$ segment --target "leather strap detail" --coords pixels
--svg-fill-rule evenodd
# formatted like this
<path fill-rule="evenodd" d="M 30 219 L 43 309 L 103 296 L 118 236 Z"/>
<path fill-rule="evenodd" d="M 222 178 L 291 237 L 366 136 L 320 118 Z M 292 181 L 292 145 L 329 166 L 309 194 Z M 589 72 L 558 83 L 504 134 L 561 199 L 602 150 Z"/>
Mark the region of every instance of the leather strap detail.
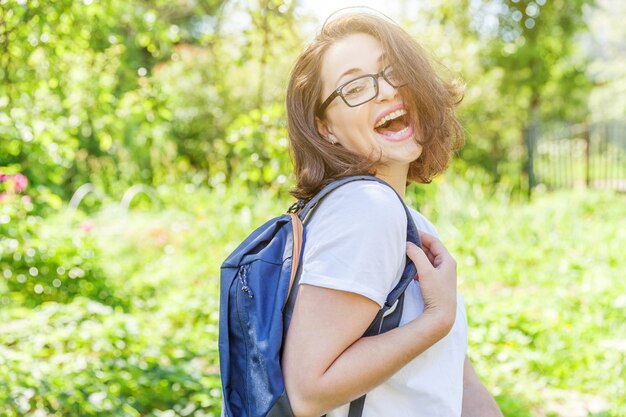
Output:
<path fill-rule="evenodd" d="M 289 213 L 293 230 L 293 249 L 291 271 L 289 289 L 287 297 L 289 296 L 293 287 L 295 277 L 297 273 L 300 261 L 301 250 L 302 246 L 303 238 L 303 225 L 301 220 L 298 215 L 293 213 Z"/>

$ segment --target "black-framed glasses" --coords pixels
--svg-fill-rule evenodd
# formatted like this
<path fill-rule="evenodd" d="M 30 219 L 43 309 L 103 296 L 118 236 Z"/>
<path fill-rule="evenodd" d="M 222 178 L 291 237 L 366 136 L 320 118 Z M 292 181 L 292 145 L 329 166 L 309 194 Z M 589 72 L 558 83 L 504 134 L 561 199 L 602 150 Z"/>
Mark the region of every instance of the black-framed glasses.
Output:
<path fill-rule="evenodd" d="M 339 86 L 322 104 L 316 111 L 316 115 L 321 117 L 324 111 L 333 100 L 339 95 L 349 107 L 356 107 L 370 101 L 379 95 L 379 86 L 378 79 L 382 76 L 392 87 L 397 88 L 407 85 L 400 80 L 394 70 L 393 66 L 389 65 L 377 74 L 369 74 L 357 77 Z"/>

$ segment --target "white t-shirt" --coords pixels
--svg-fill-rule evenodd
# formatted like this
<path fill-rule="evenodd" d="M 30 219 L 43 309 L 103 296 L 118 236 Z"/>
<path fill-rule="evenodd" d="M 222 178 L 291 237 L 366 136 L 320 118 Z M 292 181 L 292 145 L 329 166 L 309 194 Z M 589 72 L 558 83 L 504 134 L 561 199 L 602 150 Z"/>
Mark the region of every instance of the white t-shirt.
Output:
<path fill-rule="evenodd" d="M 407 219 L 404 209 L 397 195 L 386 185 L 372 181 L 357 181 L 343 185 L 324 198 L 305 225 L 305 244 L 302 261 L 301 283 L 357 293 L 373 300 L 382 306 L 388 294 L 399 281 L 406 264 L 406 241 Z M 456 319 L 450 333 L 414 359 L 385 382 L 367 394 L 362 417 L 457 417 L 461 415 L 464 359 L 467 351 L 467 323 L 463 299 L 458 294 Z M 400 326 L 410 322 L 423 312 L 424 306 L 418 281 L 413 281 L 407 289 Z M 421 214 L 410 207 L 417 228 L 438 237 L 435 227 Z M 349 408 L 347 404 L 327 413 L 327 417 L 347 417 Z"/>

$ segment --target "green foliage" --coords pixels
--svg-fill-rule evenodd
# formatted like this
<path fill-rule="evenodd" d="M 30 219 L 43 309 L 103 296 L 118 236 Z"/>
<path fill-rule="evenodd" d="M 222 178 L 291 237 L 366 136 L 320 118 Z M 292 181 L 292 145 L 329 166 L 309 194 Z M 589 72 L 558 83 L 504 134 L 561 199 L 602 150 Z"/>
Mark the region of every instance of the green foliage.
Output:
<path fill-rule="evenodd" d="M 219 377 L 207 368 L 215 354 L 211 349 L 197 349 L 197 344 L 188 343 L 191 338 L 186 327 L 179 328 L 164 314 L 126 314 L 95 301 L 77 296 L 70 304 L 47 303 L 32 311 L 19 309 L 2 312 L 2 320 L 11 322 L 0 330 L 2 345 L 0 351 L 0 411 L 7 416 L 35 416 L 45 410 L 47 415 L 115 416 L 189 416 L 218 416 L 220 396 Z M 203 335 L 200 327 L 193 332 L 198 336 Z M 215 340 L 214 333 L 208 340 Z"/>
<path fill-rule="evenodd" d="M 594 0 L 558 1 L 511 1 L 503 2 L 497 14 L 498 23 L 497 27 L 487 29 L 484 35 L 491 40 L 483 53 L 484 66 L 501 68 L 506 74 L 499 86 L 502 95 L 513 95 L 518 102 L 523 103 L 522 109 L 526 110 L 522 117 L 539 118 L 544 120 L 565 119 L 575 122 L 583 121 L 587 114 L 585 103 L 591 84 L 585 73 L 587 61 L 575 37 L 585 27 L 583 8 L 594 4 Z M 476 23 L 485 28 L 486 19 Z"/>
<path fill-rule="evenodd" d="M 584 12 L 592 11 L 593 1 L 557 1 L 511 0 L 491 2 L 472 2 L 465 0 L 443 0 L 431 3 L 414 20 L 407 18 L 404 25 L 420 41 L 425 44 L 437 60 L 445 66 L 438 69 L 448 78 L 454 75 L 460 76 L 466 83 L 466 93 L 459 111 L 466 133 L 466 144 L 459 154 L 460 159 L 471 168 L 479 167 L 489 174 L 489 182 L 495 184 L 504 182 L 520 192 L 525 188 L 524 164 L 526 153 L 522 132 L 531 119 L 548 123 L 563 119 L 573 123 L 584 121 L 587 115 L 587 99 L 592 86 L 586 71 L 588 61 L 579 39 L 585 32 Z"/>
<path fill-rule="evenodd" d="M 96 254 L 93 240 L 87 231 L 88 223 L 81 225 L 83 230 L 70 229 L 65 231 L 55 226 L 59 218 L 50 218 L 46 224 L 40 216 L 33 214 L 33 206 L 28 196 L 13 198 L 0 204 L 0 267 L 1 275 L 0 288 L 3 295 L 0 299 L 0 305 L 16 304 L 33 307 L 47 301 L 66 303 L 78 295 L 97 299 L 106 304 L 117 305 L 124 304 L 116 296 L 95 260 Z"/>
<path fill-rule="evenodd" d="M 589 107 L 592 121 L 620 120 L 626 118 L 626 73 L 622 70 L 626 65 L 626 56 L 623 52 L 626 41 L 626 28 L 623 24 L 623 17 L 626 13 L 626 3 L 608 0 L 596 0 L 596 10 L 588 15 L 589 29 L 588 39 L 592 60 L 587 71 L 594 84 L 594 88 L 591 92 L 589 99 Z"/>
<path fill-rule="evenodd" d="M 288 181 L 285 173 L 291 172 L 291 162 L 288 157 L 289 153 L 289 144 L 287 136 L 286 119 L 283 106 L 275 105 L 266 109 L 253 110 L 247 114 L 242 114 L 229 126 L 225 142 L 220 143 L 221 147 L 226 153 L 221 163 L 216 168 L 220 171 L 234 174 L 226 176 L 234 183 L 244 184 L 248 189 L 257 190 L 269 187 L 273 189 L 279 188 Z"/>
<path fill-rule="evenodd" d="M 162 184 L 199 175 L 216 183 L 239 181 L 261 185 L 276 181 L 277 168 L 289 165 L 288 152 L 268 154 L 267 139 L 247 144 L 252 154 L 262 157 L 253 165 L 236 158 L 248 156 L 231 139 L 240 134 L 235 130 L 254 130 L 262 111 L 279 130 L 284 126 L 282 103 L 284 82 L 297 40 L 292 2 L 278 1 L 251 3 L 245 8 L 254 26 L 234 35 L 223 28 L 223 1 L 130 3 L 116 0 L 112 2 L 31 2 L 20 4 L 4 1 L 0 10 L 0 48 L 5 50 L 0 62 L 0 166 L 14 166 L 33 182 L 66 199 L 83 183 L 90 182 L 107 194 L 120 196 L 132 183 Z M 251 168 L 250 179 L 229 165 Z M 283 139 L 271 147 L 286 150 Z M 267 168 L 259 164 L 268 158 L 272 160 Z M 279 72 L 273 70 L 277 63 L 284 69 Z"/>
<path fill-rule="evenodd" d="M 281 0 L 228 3 L 222 0 L 155 2 L 22 2 L 4 0 L 0 10 L 0 120 L 0 166 L 13 166 L 33 183 L 66 200 L 82 183 L 91 182 L 108 195 L 119 196 L 133 183 L 168 184 L 199 177 L 210 186 L 226 183 L 253 186 L 279 182 L 290 169 L 277 171 L 276 167 L 289 167 L 289 152 L 277 152 L 265 159 L 267 140 L 248 141 L 245 152 L 232 138 L 244 140 L 266 135 L 263 131 L 245 136 L 236 132 L 262 130 L 268 122 L 259 123 L 255 112 L 268 115 L 280 130 L 284 121 L 284 95 L 289 69 L 304 40 L 299 24 L 311 19 L 298 13 L 296 2 Z M 587 59 L 577 40 L 593 4 L 591 0 L 568 2 L 503 1 L 488 3 L 450 0 L 431 2 L 413 19 L 404 15 L 403 26 L 431 49 L 435 56 L 467 82 L 467 93 L 460 110 L 467 134 L 467 144 L 460 154 L 467 165 L 484 169 L 493 184 L 504 182 L 521 191 L 525 187 L 522 130 L 530 116 L 548 122 L 565 118 L 574 123 L 586 117 L 586 102 L 590 86 L 586 73 Z M 259 156 L 253 162 L 239 158 Z M 278 151 L 287 149 L 279 139 Z"/>
<path fill-rule="evenodd" d="M 284 99 L 289 68 L 303 45 L 302 23 L 310 19 L 298 13 L 297 3 L 287 0 L 228 2 L 221 0 L 90 1 L 0 1 L 0 174 L 27 178 L 28 195 L 14 182 L 0 181 L 0 412 L 7 416 L 69 415 L 100 416 L 218 416 L 221 393 L 216 355 L 219 262 L 257 225 L 286 210 L 292 201 L 286 189 L 294 180 L 290 166 Z M 470 2 L 466 0 L 429 1 L 413 21 L 408 13 L 402 25 L 433 51 L 445 78 L 459 73 L 468 85 L 460 111 L 468 141 L 450 170 L 427 187 L 410 187 L 406 199 L 435 221 L 444 240 L 459 261 L 460 281 L 470 320 L 470 352 L 477 369 L 508 416 L 570 416 L 583 410 L 602 416 L 626 415 L 623 341 L 624 323 L 624 231 L 614 226 L 626 216 L 621 196 L 597 193 L 540 195 L 527 206 L 516 200 L 524 183 L 522 129 L 531 117 L 548 124 L 563 119 L 576 123 L 587 116 L 587 58 L 577 41 L 593 2 L 584 0 Z M 618 42 L 611 42 L 612 63 L 597 66 L 593 114 L 604 115 L 602 103 L 621 104 L 612 96 L 623 85 Z M 139 201 L 128 212 L 113 204 L 135 183 L 152 184 L 165 208 Z M 95 185 L 81 205 L 90 215 L 62 207 L 79 186 L 87 182 Z M 592 24 L 601 28 L 606 16 Z"/>
<path fill-rule="evenodd" d="M 159 182 L 168 174 L 176 160 L 176 146 L 169 132 L 168 122 L 172 117 L 162 93 L 148 77 L 159 62 L 169 60 L 175 43 L 180 41 L 207 42 L 198 31 L 197 13 L 216 13 L 222 1 L 182 2 L 157 2 L 149 3 L 120 1 L 94 2 L 71 1 L 55 2 L 18 2 L 11 0 L 0 3 L 0 92 L 0 166 L 17 165 L 32 182 L 50 189 L 56 194 L 68 199 L 72 191 L 85 182 L 93 182 L 109 193 L 116 194 L 134 182 Z M 158 149 L 170 150 L 161 154 Z"/>
<path fill-rule="evenodd" d="M 52 415 L 108 416 L 112 415 L 187 416 L 219 416 L 221 394 L 218 369 L 217 342 L 218 294 L 217 279 L 220 263 L 234 247 L 236 238 L 244 236 L 269 213 L 276 209 L 276 198 L 273 192 L 259 191 L 255 212 L 250 211 L 248 194 L 244 191 L 200 188 L 190 183 L 177 188 L 159 187 L 158 196 L 169 208 L 161 212 L 147 211 L 121 211 L 116 205 L 108 205 L 89 219 L 82 219 L 80 214 L 62 211 L 41 225 L 43 229 L 57 229 L 57 233 L 77 233 L 71 222 L 59 220 L 78 215 L 81 224 L 86 224 L 96 252 L 94 260 L 118 295 L 131 302 L 124 308 L 107 306 L 98 301 L 76 296 L 69 303 L 45 302 L 32 309 L 21 306 L 19 296 L 11 293 L 12 303 L 0 310 L 0 321 L 9 324 L 0 328 L 0 414 L 11 416 L 34 416 L 43 410 Z M 279 211 L 285 211 L 290 201 L 284 201 Z"/>
<path fill-rule="evenodd" d="M 584 415 L 603 412 L 612 417 L 625 414 L 626 370 L 622 365 L 626 359 L 626 350 L 618 335 L 626 331 L 623 320 L 626 304 L 623 276 L 626 264 L 622 254 L 626 233 L 616 225 L 626 216 L 622 195 L 584 191 L 539 195 L 528 205 L 508 202 L 508 193 L 497 193 L 491 198 L 465 178 L 453 176 L 438 186 L 435 196 L 422 207 L 436 224 L 441 237 L 459 263 L 459 291 L 464 296 L 469 322 L 469 353 L 480 376 L 495 395 L 506 416 L 547 415 Z"/>
<path fill-rule="evenodd" d="M 272 216 L 284 212 L 292 201 L 268 189 L 256 192 L 237 187 L 208 189 L 189 183 L 174 187 L 159 187 L 158 196 L 168 209 L 124 212 L 109 204 L 89 219 L 89 233 L 96 256 L 91 259 L 120 298 L 130 302 L 124 309 L 78 295 L 65 303 L 45 301 L 34 308 L 24 307 L 14 293 L 11 302 L 0 311 L 0 415 L 36 415 L 38 409 L 52 415 L 82 415 L 219 416 L 220 388 L 217 353 L 218 279 L 220 263 L 249 232 Z M 475 184 L 485 174 L 478 171 L 463 177 L 451 172 L 430 186 L 410 187 L 407 198 L 436 224 L 442 239 L 459 263 L 459 290 L 464 298 L 470 326 L 468 350 L 477 370 L 507 416 L 522 417 L 539 415 L 570 416 L 585 410 L 598 415 L 619 416 L 626 412 L 624 363 L 626 352 L 618 336 L 626 331 L 623 321 L 626 288 L 620 274 L 626 267 L 621 251 L 626 241 L 624 231 L 614 225 L 626 216 L 622 196 L 596 192 L 537 195 L 530 204 L 510 201 L 510 188 L 488 192 Z M 63 212 L 40 222 L 42 230 L 73 228 Z"/>
<path fill-rule="evenodd" d="M 192 167 L 201 168 L 207 170 L 213 168 L 215 143 L 222 137 L 227 126 L 235 116 L 228 111 L 232 106 L 229 100 L 229 94 L 220 78 L 215 61 L 220 56 L 214 51 L 190 45 L 180 45 L 172 57 L 172 61 L 161 65 L 155 69 L 154 76 L 151 82 L 154 91 L 160 92 L 164 105 L 159 110 L 165 133 L 174 141 L 165 141 L 159 148 L 163 154 L 168 156 L 162 165 L 172 167 L 171 162 L 175 162 L 174 166 L 178 165 L 174 172 L 181 172 Z M 164 172 L 164 177 L 157 182 L 168 181 L 172 176 L 172 172 Z"/>

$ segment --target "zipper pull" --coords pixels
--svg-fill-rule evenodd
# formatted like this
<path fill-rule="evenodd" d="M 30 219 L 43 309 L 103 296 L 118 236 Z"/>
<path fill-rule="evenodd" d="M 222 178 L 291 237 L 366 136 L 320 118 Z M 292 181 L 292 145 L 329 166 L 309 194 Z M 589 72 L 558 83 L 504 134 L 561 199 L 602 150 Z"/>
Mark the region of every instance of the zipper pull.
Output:
<path fill-rule="evenodd" d="M 248 294 L 249 299 L 250 298 L 253 298 L 254 296 L 251 290 L 248 286 L 243 286 L 242 289 L 243 292 Z"/>
<path fill-rule="evenodd" d="M 247 282 L 247 269 L 249 268 L 249 264 L 245 265 L 240 268 L 240 275 L 239 275 L 242 286 L 241 290 L 248 295 L 248 297 L 252 299 L 254 295 L 250 287 L 248 287 Z"/>

